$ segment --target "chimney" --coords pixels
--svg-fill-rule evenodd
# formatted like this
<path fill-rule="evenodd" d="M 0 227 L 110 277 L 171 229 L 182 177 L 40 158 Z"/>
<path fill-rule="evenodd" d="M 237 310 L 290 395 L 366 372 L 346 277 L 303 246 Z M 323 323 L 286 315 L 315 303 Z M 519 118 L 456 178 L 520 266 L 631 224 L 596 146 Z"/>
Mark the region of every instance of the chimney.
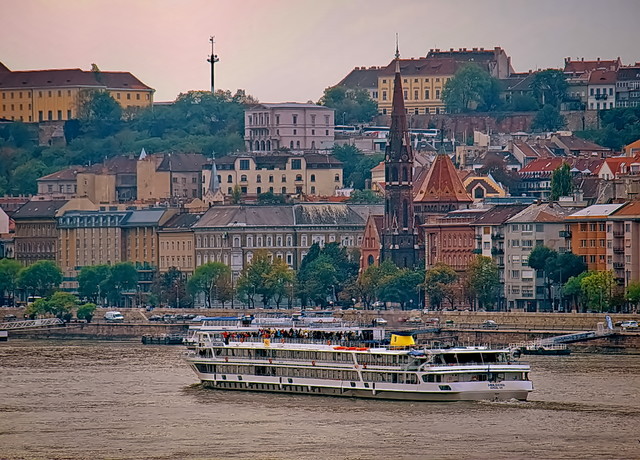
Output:
<path fill-rule="evenodd" d="M 472 51 L 478 51 L 478 48 L 472 48 Z"/>
<path fill-rule="evenodd" d="M 452 48 L 450 48 L 450 52 L 453 52 L 455 50 Z"/>
<path fill-rule="evenodd" d="M 581 61 L 584 62 L 584 57 L 583 58 L 582 56 Z"/>
<path fill-rule="evenodd" d="M 571 60 L 571 58 L 570 57 L 566 57 L 564 61 L 565 61 L 565 65 L 567 65 Z"/>
<path fill-rule="evenodd" d="M 600 57 L 597 57 L 597 62 L 600 62 Z"/>
<path fill-rule="evenodd" d="M 480 51 L 484 51 L 484 48 L 482 47 L 481 46 Z"/>

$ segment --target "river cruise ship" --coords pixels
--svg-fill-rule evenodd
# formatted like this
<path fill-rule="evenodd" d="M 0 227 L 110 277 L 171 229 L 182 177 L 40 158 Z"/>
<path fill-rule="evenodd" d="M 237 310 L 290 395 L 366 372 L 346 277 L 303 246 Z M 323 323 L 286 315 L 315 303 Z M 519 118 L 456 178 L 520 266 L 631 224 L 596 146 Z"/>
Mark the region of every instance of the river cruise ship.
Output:
<path fill-rule="evenodd" d="M 322 343 L 290 343 L 286 339 L 258 338 L 231 339 L 227 333 L 203 330 L 196 334 L 197 339 L 187 354 L 187 360 L 205 388 L 324 395 L 384 399 L 427 401 L 492 400 L 526 400 L 533 387 L 529 376 L 530 368 L 528 364 L 519 362 L 509 350 L 494 350 L 480 346 L 427 349 L 408 345 L 406 339 L 393 336 L 389 347 L 354 347 L 338 345 L 329 341 Z"/>

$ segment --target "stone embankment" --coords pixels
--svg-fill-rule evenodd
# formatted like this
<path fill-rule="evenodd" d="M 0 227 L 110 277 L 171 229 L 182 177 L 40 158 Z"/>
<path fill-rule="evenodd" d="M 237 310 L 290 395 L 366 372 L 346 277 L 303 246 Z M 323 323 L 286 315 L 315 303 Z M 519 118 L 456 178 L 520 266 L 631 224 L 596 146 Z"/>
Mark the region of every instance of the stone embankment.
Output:
<path fill-rule="evenodd" d="M 369 324 L 376 318 L 383 318 L 388 321 L 387 329 L 406 328 L 418 329 L 432 327 L 429 322 L 436 319 L 441 328 L 440 332 L 429 333 L 420 338 L 436 340 L 454 338 L 459 342 L 472 344 L 505 345 L 575 332 L 596 330 L 599 323 L 605 324 L 605 314 L 497 312 L 437 311 L 424 312 L 420 310 L 404 311 L 384 311 L 342 310 L 334 314 L 346 320 Z M 219 316 L 235 316 L 245 314 L 265 314 L 264 310 L 214 309 L 156 309 L 151 312 L 140 309 L 119 309 L 125 317 L 124 323 L 108 323 L 103 318 L 105 310 L 99 310 L 91 323 L 70 323 L 65 328 L 10 331 L 10 337 L 65 338 L 112 340 L 139 340 L 145 335 L 159 336 L 163 334 L 185 334 L 192 323 L 186 322 L 173 323 L 149 321 L 151 315 L 178 314 L 189 314 Z M 618 330 L 615 335 L 570 345 L 573 350 L 640 353 L 640 332 Z M 614 323 L 621 321 L 640 318 L 639 314 L 610 314 Z M 20 309 L 4 309 L 0 309 L 0 323 L 5 315 L 12 314 L 19 318 L 23 317 L 24 311 Z M 287 316 L 294 312 L 289 310 L 267 310 L 268 314 Z M 498 325 L 494 328 L 482 328 L 484 320 L 494 320 Z M 421 322 L 413 323 L 408 321 L 420 318 Z"/>

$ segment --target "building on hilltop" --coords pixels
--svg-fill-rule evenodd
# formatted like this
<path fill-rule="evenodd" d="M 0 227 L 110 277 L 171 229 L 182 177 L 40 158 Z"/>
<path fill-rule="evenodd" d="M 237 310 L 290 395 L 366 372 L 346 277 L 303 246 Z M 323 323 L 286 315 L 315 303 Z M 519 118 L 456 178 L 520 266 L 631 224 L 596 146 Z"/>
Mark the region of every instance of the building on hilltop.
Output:
<path fill-rule="evenodd" d="M 460 65 L 452 58 L 423 58 L 415 59 L 395 59 L 378 73 L 378 110 L 382 115 L 390 114 L 392 110 L 396 68 L 399 64 L 399 72 L 402 76 L 402 92 L 403 106 L 410 115 L 445 113 L 445 106 L 441 96 L 445 84 L 455 73 Z"/>
<path fill-rule="evenodd" d="M 348 74 L 336 85 L 348 89 L 355 89 L 353 90 L 363 89 L 367 91 L 372 100 L 378 102 L 378 76 L 383 67 L 372 66 L 370 67 L 356 67 Z"/>
<path fill-rule="evenodd" d="M 287 149 L 298 152 L 330 149 L 333 145 L 334 139 L 334 110 L 320 105 L 305 103 L 288 102 L 284 103 L 261 103 L 245 110 L 245 133 L 244 138 L 247 152 L 270 152 L 282 149 Z"/>
<path fill-rule="evenodd" d="M 461 48 L 457 49 L 451 48 L 448 50 L 430 49 L 427 58 L 450 58 L 461 64 L 468 63 L 473 63 L 479 65 L 495 78 L 502 79 L 510 77 L 514 72 L 511 62 L 511 57 L 506 54 L 505 50 L 500 47 L 494 47 L 493 49 L 477 48 Z"/>
<path fill-rule="evenodd" d="M 144 107 L 150 107 L 153 103 L 153 89 L 143 83 L 129 72 L 113 72 L 96 70 L 86 71 L 79 69 L 62 69 L 19 71 L 12 71 L 0 62 L 0 119 L 28 122 L 63 121 L 78 118 L 80 106 L 88 90 L 106 91 L 125 109 L 134 109 Z"/>

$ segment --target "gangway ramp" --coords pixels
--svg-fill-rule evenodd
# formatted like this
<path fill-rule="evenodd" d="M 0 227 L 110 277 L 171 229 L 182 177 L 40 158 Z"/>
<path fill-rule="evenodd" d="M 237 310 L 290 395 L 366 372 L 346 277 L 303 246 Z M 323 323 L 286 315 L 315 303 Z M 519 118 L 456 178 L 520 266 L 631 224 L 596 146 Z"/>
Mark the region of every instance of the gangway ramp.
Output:
<path fill-rule="evenodd" d="M 64 325 L 64 323 L 61 319 L 57 318 L 48 318 L 44 319 L 25 320 L 0 323 L 0 330 L 17 330 L 37 328 L 45 327 L 58 326 Z"/>

